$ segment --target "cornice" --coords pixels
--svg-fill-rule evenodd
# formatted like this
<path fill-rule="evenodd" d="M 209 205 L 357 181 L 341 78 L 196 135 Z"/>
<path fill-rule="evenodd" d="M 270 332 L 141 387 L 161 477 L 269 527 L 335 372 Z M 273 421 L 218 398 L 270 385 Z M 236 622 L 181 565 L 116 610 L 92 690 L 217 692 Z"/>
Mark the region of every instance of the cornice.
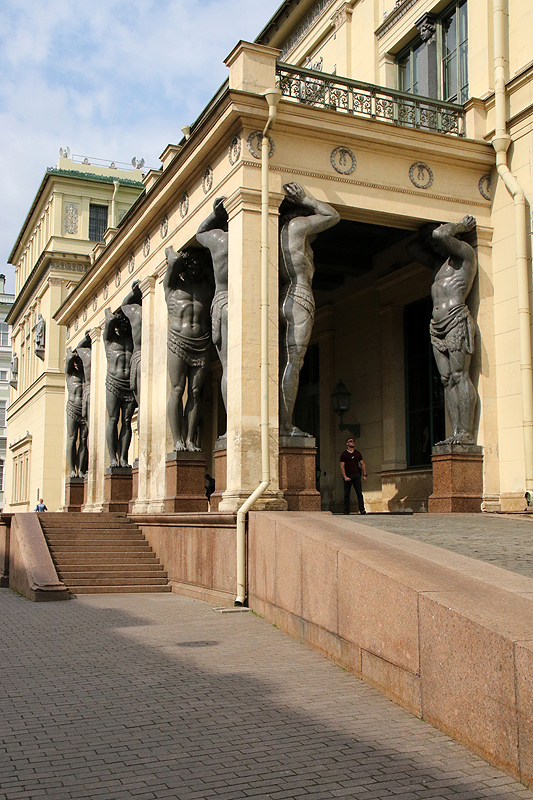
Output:
<path fill-rule="evenodd" d="M 419 0 L 404 0 L 398 4 L 388 15 L 385 20 L 375 31 L 376 38 L 380 40 Z"/>

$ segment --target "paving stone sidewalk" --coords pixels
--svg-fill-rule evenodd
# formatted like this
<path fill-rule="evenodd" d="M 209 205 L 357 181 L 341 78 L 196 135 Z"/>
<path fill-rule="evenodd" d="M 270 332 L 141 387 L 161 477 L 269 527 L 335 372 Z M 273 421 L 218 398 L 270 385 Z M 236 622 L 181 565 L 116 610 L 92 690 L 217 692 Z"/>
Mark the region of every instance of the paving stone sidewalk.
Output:
<path fill-rule="evenodd" d="M 209 604 L 175 595 L 93 595 L 62 603 L 34 604 L 3 588 L 0 592 L 2 631 L 0 639 L 0 800 L 67 800 L 71 798 L 153 800 L 289 800 L 339 798 L 358 800 L 482 800 L 533 800 L 533 793 L 424 722 L 416 719 L 346 672 L 252 613 L 215 613 Z"/>
<path fill-rule="evenodd" d="M 349 517 L 355 522 L 412 538 L 473 558 L 487 562 L 511 571 L 533 578 L 533 516 L 506 515 L 481 513 L 477 514 L 423 514 L 401 515 L 369 514 L 362 516 L 355 514 Z"/>

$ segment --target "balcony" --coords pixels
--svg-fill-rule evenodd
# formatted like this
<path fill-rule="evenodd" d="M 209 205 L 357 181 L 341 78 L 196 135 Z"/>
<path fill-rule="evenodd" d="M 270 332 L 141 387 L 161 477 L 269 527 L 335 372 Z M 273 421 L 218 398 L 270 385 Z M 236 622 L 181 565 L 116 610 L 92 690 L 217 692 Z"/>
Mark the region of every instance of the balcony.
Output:
<path fill-rule="evenodd" d="M 437 100 L 349 79 L 304 68 L 298 68 L 279 62 L 276 67 L 277 83 L 283 98 L 305 105 L 345 114 L 370 118 L 402 127 L 416 128 L 454 136 L 466 136 L 465 113 L 462 105 Z"/>

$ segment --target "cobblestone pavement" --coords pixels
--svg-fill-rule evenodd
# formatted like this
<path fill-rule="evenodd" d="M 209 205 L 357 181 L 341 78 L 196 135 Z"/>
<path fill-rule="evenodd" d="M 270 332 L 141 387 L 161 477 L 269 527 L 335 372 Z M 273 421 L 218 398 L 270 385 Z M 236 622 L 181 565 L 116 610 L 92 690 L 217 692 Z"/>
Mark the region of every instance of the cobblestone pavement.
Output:
<path fill-rule="evenodd" d="M 334 664 L 251 613 L 215 613 L 209 604 L 175 595 L 92 595 L 61 603 L 34 603 L 1 589 L 0 800 L 68 800 L 72 798 L 154 800 L 291 800 L 328 798 L 418 800 L 533 800 L 533 793 L 430 726 L 407 713 Z"/>
<path fill-rule="evenodd" d="M 533 517 L 492 514 L 424 514 L 403 515 L 369 514 L 361 517 L 357 514 L 351 515 L 351 519 L 359 523 L 426 542 L 453 552 L 487 562 L 511 571 L 533 578 Z"/>

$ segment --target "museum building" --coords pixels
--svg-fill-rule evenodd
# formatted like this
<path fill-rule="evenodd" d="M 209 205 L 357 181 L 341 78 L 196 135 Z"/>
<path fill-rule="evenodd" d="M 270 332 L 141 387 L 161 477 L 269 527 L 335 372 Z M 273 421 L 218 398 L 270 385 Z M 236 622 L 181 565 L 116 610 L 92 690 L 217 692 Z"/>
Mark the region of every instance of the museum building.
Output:
<path fill-rule="evenodd" d="M 121 220 L 116 210 L 89 261 L 89 247 L 76 249 L 76 258 L 51 255 L 47 294 L 33 292 L 35 267 L 21 238 L 11 256 L 17 267 L 17 299 L 10 314 L 19 373 L 10 419 L 12 465 L 43 437 L 42 451 L 64 470 L 57 481 L 60 505 L 87 511 L 128 510 L 134 514 L 206 510 L 204 471 L 216 475 L 211 510 L 236 512 L 265 475 L 264 453 L 261 443 L 262 362 L 268 359 L 268 487 L 253 509 L 342 510 L 343 483 L 338 461 L 349 432 L 366 463 L 365 505 L 368 511 L 427 511 L 435 492 L 432 447 L 453 434 L 429 334 L 433 272 L 411 254 L 422 229 L 474 217 L 477 225 L 466 238 L 477 255 L 477 274 L 466 302 L 473 319 L 474 343 L 469 375 L 475 389 L 474 444 L 446 450 L 447 463 L 455 457 L 455 502 L 438 510 L 523 510 L 526 491 L 533 489 L 533 389 L 531 363 L 531 150 L 533 111 L 531 107 L 533 11 L 526 0 L 496 1 L 490 13 L 484 1 L 286 0 L 253 43 L 239 42 L 226 59 L 229 77 L 195 122 L 183 127 L 184 139 L 162 151 L 161 168 L 142 175 L 144 190 Z M 198 451 L 178 451 L 166 407 L 177 382 L 172 372 L 166 296 L 169 252 L 201 252 L 197 234 L 219 197 L 227 214 L 227 398 L 221 391 L 222 365 L 213 346 L 210 370 L 199 397 Z M 289 184 L 298 184 L 306 195 L 332 208 L 341 219 L 312 240 L 314 323 L 300 376 L 293 423 L 312 437 L 279 435 L 279 257 L 280 210 Z M 133 468 L 110 465 L 106 391 L 106 309 L 117 312 L 134 282 L 138 282 L 142 309 L 138 408 L 133 418 L 134 438 L 128 453 Z M 63 362 L 66 346 L 74 350 L 89 331 L 91 363 L 87 475 L 74 486 L 67 460 Z M 37 409 L 35 359 L 30 342 L 38 314 L 46 307 L 48 331 L 43 353 L 49 379 L 39 389 L 47 414 Z M 105 179 L 95 202 L 79 190 L 88 216 L 93 203 L 113 208 L 112 179 Z M 35 497 L 12 488 L 10 507 L 30 510 Z M 66 203 L 76 204 L 65 187 L 63 206 L 50 218 L 67 225 Z M 262 352 L 261 310 L 267 287 L 269 299 Z M 62 232 L 61 250 L 70 252 L 74 233 Z M 51 471 L 46 467 L 42 488 L 53 496 Z M 268 242 L 267 279 L 260 274 Z"/>

